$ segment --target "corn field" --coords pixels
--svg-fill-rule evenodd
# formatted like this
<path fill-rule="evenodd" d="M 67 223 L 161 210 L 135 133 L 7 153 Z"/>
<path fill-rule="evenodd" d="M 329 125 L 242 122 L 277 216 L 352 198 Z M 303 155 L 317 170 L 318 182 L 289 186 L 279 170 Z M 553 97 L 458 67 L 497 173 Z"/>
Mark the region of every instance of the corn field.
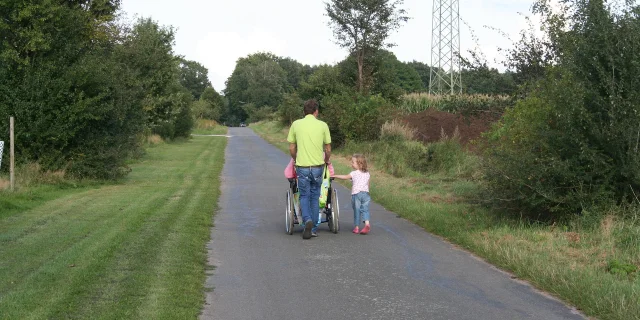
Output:
<path fill-rule="evenodd" d="M 513 105 L 512 97 L 506 96 L 472 95 L 431 95 L 424 93 L 411 93 L 403 96 L 400 101 L 399 108 L 403 113 L 407 114 L 421 112 L 431 108 L 441 111 L 456 113 L 466 113 L 489 112 L 501 113 L 504 109 Z"/>

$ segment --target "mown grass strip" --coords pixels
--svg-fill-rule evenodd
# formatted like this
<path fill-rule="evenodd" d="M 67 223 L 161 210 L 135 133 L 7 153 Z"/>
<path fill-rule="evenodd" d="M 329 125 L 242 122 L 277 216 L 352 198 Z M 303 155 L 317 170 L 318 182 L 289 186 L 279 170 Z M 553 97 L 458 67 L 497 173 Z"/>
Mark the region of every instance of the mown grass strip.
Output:
<path fill-rule="evenodd" d="M 195 137 L 187 141 L 163 144 L 150 148 L 144 159 L 133 165 L 131 174 L 121 184 L 83 187 L 61 191 L 55 190 L 42 196 L 40 201 L 21 211 L 12 208 L 10 213 L 0 214 L 0 313 L 3 319 L 38 319 L 61 318 L 110 319 L 196 319 L 202 307 L 206 264 L 206 245 L 219 193 L 219 176 L 223 166 L 226 137 Z M 5 200 L 12 203 L 11 196 L 19 203 L 22 196 L 6 194 Z"/>
<path fill-rule="evenodd" d="M 605 319 L 640 319 L 640 275 L 625 276 L 608 272 L 606 263 L 613 260 L 630 261 L 640 266 L 640 250 L 623 244 L 620 240 L 640 234 L 636 224 L 629 230 L 628 221 L 605 220 L 592 229 L 582 229 L 577 232 L 564 227 L 534 223 L 507 216 L 461 199 L 463 194 L 472 194 L 477 185 L 470 181 L 455 179 L 437 174 L 405 178 L 396 178 L 377 169 L 375 163 L 371 164 L 372 177 L 371 194 L 374 201 L 430 232 L 440 236 L 474 253 L 495 265 L 573 305 L 589 316 Z M 265 122 L 249 126 L 257 133 L 284 152 L 288 153 L 287 129 L 273 122 Z M 349 155 L 335 149 L 332 161 L 337 173 L 350 172 Z M 350 146 L 352 152 L 355 146 Z"/>

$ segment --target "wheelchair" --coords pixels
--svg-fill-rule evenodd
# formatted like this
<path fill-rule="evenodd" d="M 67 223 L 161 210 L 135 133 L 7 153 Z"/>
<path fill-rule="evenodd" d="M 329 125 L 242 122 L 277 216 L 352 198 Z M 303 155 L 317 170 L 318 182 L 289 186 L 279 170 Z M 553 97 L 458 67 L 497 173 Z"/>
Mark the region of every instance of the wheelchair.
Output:
<path fill-rule="evenodd" d="M 286 193 L 285 230 L 287 234 L 292 235 L 296 224 L 301 225 L 302 223 L 302 216 L 299 204 L 299 195 L 296 178 L 289 178 L 289 188 Z M 320 223 L 327 223 L 331 232 L 337 234 L 340 228 L 339 225 L 339 203 L 337 191 L 332 185 L 334 178 L 330 178 L 327 200 L 324 208 L 319 208 L 320 212 Z"/>

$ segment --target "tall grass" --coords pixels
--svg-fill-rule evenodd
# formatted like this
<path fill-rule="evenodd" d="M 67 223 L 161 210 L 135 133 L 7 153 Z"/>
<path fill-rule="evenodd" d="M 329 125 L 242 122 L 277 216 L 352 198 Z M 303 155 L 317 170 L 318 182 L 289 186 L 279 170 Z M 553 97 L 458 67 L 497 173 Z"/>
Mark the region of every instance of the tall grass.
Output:
<path fill-rule="evenodd" d="M 417 132 L 415 128 L 408 127 L 401 122 L 397 120 L 392 121 L 384 123 L 381 128 L 381 140 L 396 139 L 411 140 L 415 139 Z"/>
<path fill-rule="evenodd" d="M 213 120 L 199 118 L 197 119 L 192 133 L 195 134 L 207 135 L 208 134 L 226 134 L 228 127 L 220 125 L 220 124 Z"/>
<path fill-rule="evenodd" d="M 421 142 L 415 140 L 417 131 L 395 120 L 385 123 L 382 127 L 380 140 L 362 143 L 349 142 L 341 149 L 347 153 L 364 153 L 375 162 L 379 169 L 396 177 L 417 176 L 427 174 L 439 174 L 459 178 L 466 178 L 475 177 L 479 168 L 479 162 L 478 157 L 465 151 L 460 142 L 459 133 L 456 129 L 451 137 L 443 133 L 439 141 L 425 145 Z"/>
<path fill-rule="evenodd" d="M 431 95 L 424 93 L 411 93 L 401 97 L 399 108 L 403 113 L 407 114 L 421 112 L 429 109 L 433 109 L 441 111 L 454 112 L 476 112 L 474 113 L 485 112 L 500 113 L 503 109 L 512 105 L 512 98 L 508 96 L 494 96 L 477 94 L 471 95 Z"/>
<path fill-rule="evenodd" d="M 15 175 L 15 191 L 28 192 L 29 188 L 39 185 L 50 185 L 61 184 L 76 183 L 78 182 L 67 177 L 65 170 L 51 171 L 50 170 L 44 171 L 38 163 L 29 163 L 16 166 Z M 10 186 L 10 181 L 8 176 L 0 175 L 0 191 L 9 190 Z"/>

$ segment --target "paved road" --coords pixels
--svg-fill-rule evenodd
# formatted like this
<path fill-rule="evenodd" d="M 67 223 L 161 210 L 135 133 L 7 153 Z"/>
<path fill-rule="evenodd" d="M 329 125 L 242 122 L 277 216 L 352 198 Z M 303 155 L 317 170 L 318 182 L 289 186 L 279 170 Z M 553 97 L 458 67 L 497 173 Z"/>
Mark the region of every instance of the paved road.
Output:
<path fill-rule="evenodd" d="M 439 239 L 376 204 L 372 204 L 372 233 L 366 236 L 351 234 L 352 220 L 349 190 L 338 185 L 340 203 L 342 231 L 337 234 L 331 234 L 326 223 L 321 225 L 318 238 L 301 240 L 301 226 L 296 226 L 296 233 L 290 236 L 284 233 L 285 194 L 288 184 L 282 175 L 289 157 L 266 142 L 248 128 L 230 128 L 222 180 L 222 192 L 209 247 L 210 263 L 217 267 L 207 279 L 207 286 L 213 288 L 207 295 L 201 319 L 240 320 L 265 319 L 512 319 L 584 319 L 566 306 L 537 292 L 529 286 L 513 280 L 506 274 Z"/>

